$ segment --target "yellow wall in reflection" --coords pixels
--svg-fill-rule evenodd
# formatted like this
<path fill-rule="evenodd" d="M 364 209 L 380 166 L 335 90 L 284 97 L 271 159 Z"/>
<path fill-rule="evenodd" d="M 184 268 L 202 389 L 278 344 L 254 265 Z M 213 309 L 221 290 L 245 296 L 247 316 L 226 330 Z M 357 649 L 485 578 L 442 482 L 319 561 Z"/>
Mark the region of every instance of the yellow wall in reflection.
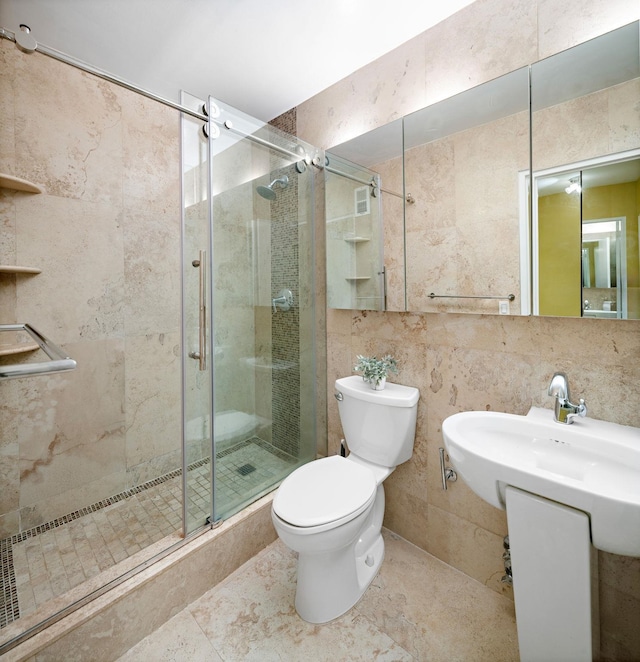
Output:
<path fill-rule="evenodd" d="M 538 203 L 539 314 L 555 316 L 581 316 L 581 235 L 580 196 L 575 194 L 569 195 L 562 191 L 561 193 L 540 197 Z"/>
<path fill-rule="evenodd" d="M 627 287 L 628 318 L 633 319 L 640 319 L 640 259 L 638 225 L 638 218 L 640 195 L 640 181 L 586 189 L 583 193 L 583 217 L 585 221 L 604 218 L 626 217 Z"/>
<path fill-rule="evenodd" d="M 581 316 L 581 233 L 580 196 L 561 193 L 540 197 L 538 203 L 539 243 L 539 303 L 541 315 Z M 638 220 L 640 209 L 640 181 L 621 184 L 585 189 L 582 195 L 582 216 L 585 221 L 618 217 L 626 217 L 627 281 L 628 318 L 640 320 L 640 254 Z"/>

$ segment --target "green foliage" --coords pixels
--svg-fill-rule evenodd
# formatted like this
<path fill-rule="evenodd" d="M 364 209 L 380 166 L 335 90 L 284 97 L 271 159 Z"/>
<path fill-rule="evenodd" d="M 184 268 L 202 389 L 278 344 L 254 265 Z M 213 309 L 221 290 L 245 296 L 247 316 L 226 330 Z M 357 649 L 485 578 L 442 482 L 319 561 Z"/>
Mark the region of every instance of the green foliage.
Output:
<path fill-rule="evenodd" d="M 371 357 L 366 357 L 359 355 L 357 357 L 358 362 L 354 367 L 354 371 L 362 373 L 363 380 L 373 386 L 377 387 L 382 379 L 386 378 L 390 371 L 397 375 L 398 371 L 397 361 L 391 355 L 386 355 L 379 359 L 375 356 Z"/>

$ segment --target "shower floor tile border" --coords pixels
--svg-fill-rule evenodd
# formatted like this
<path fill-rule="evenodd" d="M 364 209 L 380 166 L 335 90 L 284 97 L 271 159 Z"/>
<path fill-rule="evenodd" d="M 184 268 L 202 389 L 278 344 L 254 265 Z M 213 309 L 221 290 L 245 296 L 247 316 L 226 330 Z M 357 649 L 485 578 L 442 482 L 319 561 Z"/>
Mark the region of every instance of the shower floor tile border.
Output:
<path fill-rule="evenodd" d="M 80 518 L 97 512 L 169 481 L 182 475 L 182 468 L 178 468 L 154 479 L 133 487 L 50 521 L 0 540 L 0 566 L 2 570 L 0 578 L 0 629 L 20 618 L 20 613 L 13 555 L 13 546 L 44 533 L 51 531 Z M 257 445 L 282 460 L 293 463 L 295 459 L 271 444 L 257 437 L 252 437 L 216 453 L 216 460 L 221 459 L 249 445 Z M 188 472 L 210 465 L 211 458 L 207 457 L 187 465 Z"/>

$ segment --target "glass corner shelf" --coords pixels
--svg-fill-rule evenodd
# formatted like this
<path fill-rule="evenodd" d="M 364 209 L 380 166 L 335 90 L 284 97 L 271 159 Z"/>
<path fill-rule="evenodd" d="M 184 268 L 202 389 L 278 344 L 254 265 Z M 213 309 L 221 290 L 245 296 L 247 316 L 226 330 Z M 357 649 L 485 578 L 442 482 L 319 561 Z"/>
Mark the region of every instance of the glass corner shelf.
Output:
<path fill-rule="evenodd" d="M 42 334 L 28 324 L 6 324 L 0 326 L 0 332 L 25 332 L 34 340 L 35 344 L 21 343 L 5 346 L 5 355 L 20 353 L 37 349 L 42 349 L 51 360 L 37 363 L 28 363 L 13 365 L 0 365 L 0 380 L 49 374 L 63 371 L 74 370 L 78 364 L 61 349 Z M 20 347 L 20 351 L 10 351 L 6 348 L 14 348 Z"/>

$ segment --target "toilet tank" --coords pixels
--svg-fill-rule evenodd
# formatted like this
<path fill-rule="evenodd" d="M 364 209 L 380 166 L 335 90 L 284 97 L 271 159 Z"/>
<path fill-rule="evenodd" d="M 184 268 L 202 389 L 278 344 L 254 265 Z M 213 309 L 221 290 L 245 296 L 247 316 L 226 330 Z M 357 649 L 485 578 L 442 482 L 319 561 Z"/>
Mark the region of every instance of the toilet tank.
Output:
<path fill-rule="evenodd" d="M 385 389 L 378 391 L 373 390 L 360 376 L 351 376 L 336 380 L 335 385 L 340 417 L 347 444 L 350 452 L 367 461 L 386 467 L 392 468 L 410 459 L 413 453 L 419 392 L 417 388 L 387 382 Z"/>

